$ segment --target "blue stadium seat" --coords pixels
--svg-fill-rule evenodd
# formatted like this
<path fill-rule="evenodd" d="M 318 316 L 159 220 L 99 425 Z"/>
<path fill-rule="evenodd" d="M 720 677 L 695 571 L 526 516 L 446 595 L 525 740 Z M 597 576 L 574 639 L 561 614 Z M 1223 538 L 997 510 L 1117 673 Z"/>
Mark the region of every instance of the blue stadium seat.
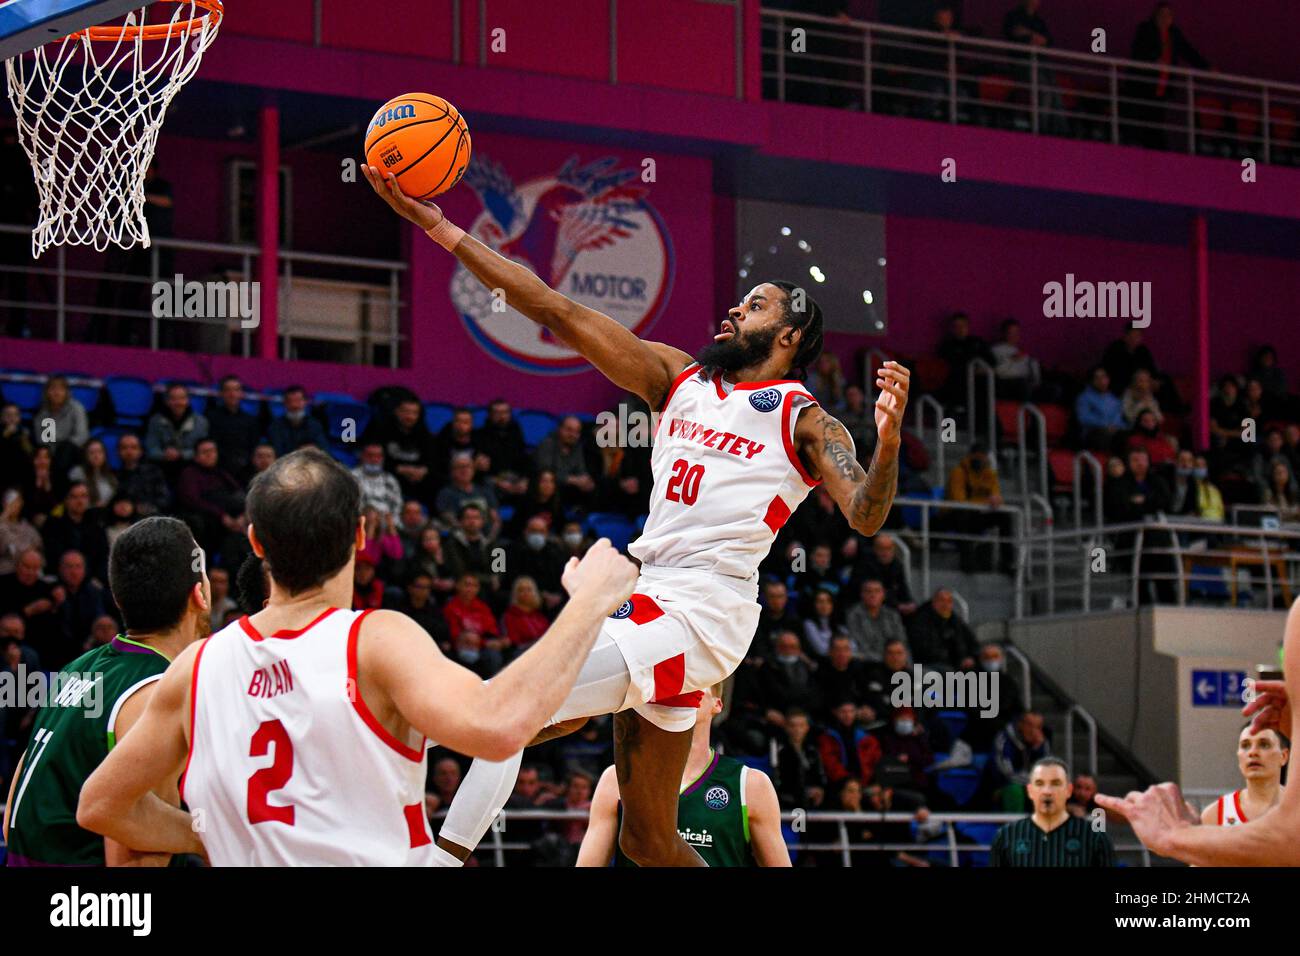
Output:
<path fill-rule="evenodd" d="M 555 430 L 557 423 L 555 416 L 542 411 L 525 410 L 515 414 L 514 418 L 521 428 L 526 446 L 531 449 L 536 447 L 542 439 Z"/>
<path fill-rule="evenodd" d="M 255 417 L 260 417 L 262 409 L 262 400 L 258 398 L 245 397 L 240 403 L 241 410 L 246 413 Z"/>
<path fill-rule="evenodd" d="M 958 807 L 966 806 L 975 795 L 978 789 L 980 781 L 980 773 L 972 767 L 964 767 L 942 770 L 937 773 L 937 786 L 940 791 L 951 797 Z"/>
<path fill-rule="evenodd" d="M 736 758 L 746 766 L 769 775 L 772 773 L 772 767 L 770 759 L 766 756 L 757 756 L 743 755 Z"/>
<path fill-rule="evenodd" d="M 503 504 L 498 507 L 498 513 L 503 524 L 508 522 L 513 518 L 516 511 L 515 506 Z"/>
<path fill-rule="evenodd" d="M 356 467 L 358 460 L 358 455 L 349 448 L 336 443 L 332 443 L 330 449 L 330 453 L 334 459 L 350 469 Z"/>
<path fill-rule="evenodd" d="M 25 417 L 29 417 L 39 406 L 43 397 L 44 381 L 18 381 L 2 380 L 0 384 L 0 393 L 6 403 L 15 403 L 23 413 Z M 24 370 L 5 370 L 4 374 L 35 375 L 36 373 Z"/>
<path fill-rule="evenodd" d="M 71 385 L 70 390 L 74 398 L 80 402 L 88 414 L 94 412 L 98 405 L 101 393 L 101 387 L 92 385 Z"/>
<path fill-rule="evenodd" d="M 320 392 L 311 396 L 311 400 L 314 404 L 321 405 L 327 405 L 333 403 L 358 404 L 358 400 L 353 395 L 339 392 Z"/>
<path fill-rule="evenodd" d="M 609 538 L 613 546 L 620 551 L 625 551 L 635 532 L 635 526 L 629 518 L 622 514 L 593 512 L 587 516 L 586 529 L 596 538 L 604 537 Z"/>
<path fill-rule="evenodd" d="M 960 736 L 967 724 L 968 717 L 964 711 L 954 710 L 941 710 L 938 714 L 939 719 L 946 725 L 951 735 L 954 739 Z"/>
<path fill-rule="evenodd" d="M 1227 600 L 1230 596 L 1227 578 L 1227 569 L 1203 565 L 1193 564 L 1188 575 L 1188 593 L 1208 598 Z"/>
<path fill-rule="evenodd" d="M 972 765 L 982 776 L 991 758 L 990 753 L 981 753 L 977 752 L 972 754 Z"/>
<path fill-rule="evenodd" d="M 1001 825 L 994 823 L 956 823 L 955 828 L 957 833 L 979 845 L 990 845 Z M 962 864 L 976 867 L 985 867 L 989 865 L 990 857 L 989 851 L 974 851 L 961 854 Z"/>
<path fill-rule="evenodd" d="M 481 428 L 487 419 L 487 411 L 486 407 L 471 407 L 472 419 L 473 428 Z"/>
<path fill-rule="evenodd" d="M 355 432 L 353 436 L 354 441 L 359 438 L 369 422 L 372 412 L 369 406 L 352 400 L 346 402 L 328 401 L 324 407 L 327 433 L 332 440 L 338 440 L 342 434 L 345 419 L 351 419 L 354 424 Z"/>
<path fill-rule="evenodd" d="M 922 525 L 922 508 L 918 506 L 904 506 L 900 509 L 902 520 L 907 527 L 913 530 L 919 530 Z M 940 487 L 932 488 L 929 496 L 934 500 L 942 500 L 944 496 L 944 489 Z M 920 492 L 911 495 L 915 497 L 928 497 Z M 931 518 L 932 522 L 935 514 L 932 510 Z"/>
<path fill-rule="evenodd" d="M 425 406 L 425 423 L 431 433 L 436 434 L 451 421 L 453 414 L 452 406 L 444 403 L 431 403 Z"/>
<path fill-rule="evenodd" d="M 114 406 L 118 424 L 142 426 L 153 409 L 154 395 L 152 384 L 144 379 L 128 376 L 108 376 L 104 382 Z"/>

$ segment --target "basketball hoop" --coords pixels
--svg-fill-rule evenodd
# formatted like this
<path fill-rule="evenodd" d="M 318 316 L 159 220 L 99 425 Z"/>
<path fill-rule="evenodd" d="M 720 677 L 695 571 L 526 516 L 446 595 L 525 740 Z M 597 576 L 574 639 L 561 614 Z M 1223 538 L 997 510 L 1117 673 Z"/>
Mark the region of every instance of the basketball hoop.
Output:
<path fill-rule="evenodd" d="M 39 198 L 39 217 L 31 238 L 34 258 L 53 245 L 89 245 L 102 252 L 111 243 L 124 248 L 151 243 L 144 212 L 146 172 L 153 159 L 161 124 L 174 95 L 195 75 L 203 54 L 216 37 L 224 11 L 222 0 L 163 0 L 176 6 L 168 23 L 147 23 L 145 6 L 127 14 L 122 24 L 90 27 L 5 61 L 9 98 L 18 117 L 18 136 L 31 161 Z"/>

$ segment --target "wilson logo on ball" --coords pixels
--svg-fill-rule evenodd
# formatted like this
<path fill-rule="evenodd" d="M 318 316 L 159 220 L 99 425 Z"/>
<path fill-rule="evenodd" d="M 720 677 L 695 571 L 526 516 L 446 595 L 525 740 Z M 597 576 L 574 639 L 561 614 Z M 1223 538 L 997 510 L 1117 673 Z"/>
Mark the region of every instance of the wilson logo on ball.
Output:
<path fill-rule="evenodd" d="M 382 109 L 372 120 L 367 129 L 367 134 L 377 127 L 382 128 L 389 122 L 402 119 L 415 118 L 415 106 L 410 104 L 405 104 L 394 108 Z"/>

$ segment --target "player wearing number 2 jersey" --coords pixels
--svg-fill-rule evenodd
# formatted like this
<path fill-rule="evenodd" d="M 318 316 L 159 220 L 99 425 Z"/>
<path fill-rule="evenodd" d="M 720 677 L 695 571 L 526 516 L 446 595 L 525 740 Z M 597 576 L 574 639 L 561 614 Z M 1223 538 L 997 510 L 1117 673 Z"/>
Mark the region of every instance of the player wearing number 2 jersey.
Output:
<path fill-rule="evenodd" d="M 399 214 L 422 228 L 489 289 L 504 291 L 507 304 L 582 355 L 615 384 L 636 394 L 660 412 L 653 454 L 653 504 L 642 536 L 630 550 L 643 564 L 635 592 L 606 625 L 570 694 L 551 722 L 555 734 L 592 715 L 615 711 L 615 763 L 624 815 L 619 838 L 620 851 L 639 865 L 704 865 L 699 855 L 680 838 L 676 824 L 677 786 L 686 762 L 700 691 L 727 678 L 744 656 L 757 625 L 757 569 L 776 533 L 814 484 L 823 481 L 855 530 L 870 536 L 882 525 L 895 495 L 901 426 L 910 373 L 891 361 L 877 372 L 876 417 L 879 439 L 869 470 L 863 472 L 846 429 L 821 409 L 797 379 L 822 349 L 822 316 L 814 301 L 788 282 L 758 284 L 725 317 L 712 343 L 694 357 L 664 344 L 640 340 L 620 323 L 556 292 L 520 263 L 508 260 L 448 221 L 437 207 L 402 195 L 393 176 L 363 167 L 374 191 Z M 475 762 L 453 801 L 439 836 L 437 861 L 455 865 L 473 850 L 511 791 L 523 754 L 499 763 Z"/>
<path fill-rule="evenodd" d="M 250 543 L 271 573 L 268 605 L 185 650 L 166 670 L 140 720 L 82 786 L 76 820 L 80 826 L 135 848 L 174 852 L 204 849 L 215 865 L 388 865 L 430 862 L 434 847 L 422 809 L 427 742 L 431 739 L 473 756 L 501 760 L 525 745 L 562 704 L 605 619 L 631 592 L 636 568 L 602 539 L 580 561 L 571 560 L 562 577 L 571 599 L 544 637 L 488 684 L 441 654 L 431 636 L 406 616 L 386 610 L 350 612 L 355 552 L 365 544 L 359 485 L 350 473 L 322 451 L 303 448 L 277 461 L 254 480 L 247 499 Z M 175 778 L 182 768 L 181 791 L 190 814 L 157 798 L 151 790 Z"/>

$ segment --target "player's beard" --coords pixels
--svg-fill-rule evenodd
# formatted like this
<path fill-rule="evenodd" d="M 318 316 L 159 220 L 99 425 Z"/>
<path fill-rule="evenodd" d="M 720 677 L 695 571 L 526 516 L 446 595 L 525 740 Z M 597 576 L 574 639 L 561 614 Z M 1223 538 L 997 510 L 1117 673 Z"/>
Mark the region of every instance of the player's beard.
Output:
<path fill-rule="evenodd" d="M 704 368 L 730 373 L 757 366 L 765 362 L 771 356 L 776 337 L 782 330 L 782 326 L 774 325 L 767 328 L 745 333 L 738 332 L 729 339 L 708 344 L 696 354 L 695 361 Z"/>
<path fill-rule="evenodd" d="M 195 639 L 200 640 L 209 636 L 212 630 L 210 613 L 201 610 L 196 612 L 195 629 Z"/>

